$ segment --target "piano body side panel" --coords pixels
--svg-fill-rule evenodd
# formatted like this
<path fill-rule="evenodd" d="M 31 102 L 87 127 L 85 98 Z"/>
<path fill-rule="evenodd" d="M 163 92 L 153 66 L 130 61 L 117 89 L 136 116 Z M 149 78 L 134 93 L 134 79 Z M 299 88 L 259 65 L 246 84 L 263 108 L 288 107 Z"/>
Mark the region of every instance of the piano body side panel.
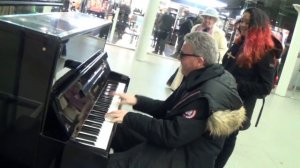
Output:
<path fill-rule="evenodd" d="M 20 46 L 22 41 L 20 37 L 20 31 L 15 31 L 0 22 L 0 39 L 1 43 L 0 48 L 0 80 L 1 78 L 0 87 L 0 92 L 10 95 L 16 95 L 17 88 L 17 83 L 16 81 L 19 69 L 18 70 L 19 64 L 19 58 Z M 10 115 L 13 114 L 14 109 L 12 105 L 13 104 L 9 104 L 9 100 L 1 97 L 0 102 L 0 138 L 3 132 L 7 129 L 11 127 L 14 117 Z M 1 143 L 1 138 L 0 141 Z"/>
<path fill-rule="evenodd" d="M 21 31 L 7 30 L 11 27 L 7 27 L 1 24 L 1 21 L 0 24 L 0 38 L 1 42 L 0 49 L 0 65 L 1 69 L 0 74 L 1 79 L 0 86 L 0 91 L 12 94 L 15 94 L 16 77 L 18 73 L 20 47 L 22 42 L 22 38 L 20 38 Z"/>
<path fill-rule="evenodd" d="M 39 141 L 39 134 L 41 130 L 43 117 L 48 99 L 48 94 L 52 85 L 52 78 L 54 71 L 56 56 L 58 48 L 53 41 L 45 41 L 46 37 L 41 37 L 41 34 L 33 34 L 17 26 L 10 26 L 0 23 L 0 41 L 2 41 L 0 48 L 0 64 L 1 70 L 0 75 L 1 79 L 6 79 L 0 81 L 0 92 L 4 93 L 4 95 L 11 95 L 11 97 L 0 99 L 0 137 L 0 160 L 11 160 L 12 166 L 17 165 L 16 167 L 34 167 L 36 160 Z M 20 103 L 21 99 L 25 99 L 23 103 Z M 34 107 L 30 104 L 39 104 Z M 45 47 L 46 51 L 43 51 L 43 47 Z"/>
<path fill-rule="evenodd" d="M 55 69 L 57 61 L 59 55 L 59 51 L 60 47 L 58 42 L 48 37 L 40 38 L 35 38 L 34 35 L 25 35 L 24 46 L 21 70 L 20 74 L 19 87 L 19 95 L 23 97 L 29 98 L 37 101 L 44 102 L 48 99 L 52 84 L 55 73 Z"/>

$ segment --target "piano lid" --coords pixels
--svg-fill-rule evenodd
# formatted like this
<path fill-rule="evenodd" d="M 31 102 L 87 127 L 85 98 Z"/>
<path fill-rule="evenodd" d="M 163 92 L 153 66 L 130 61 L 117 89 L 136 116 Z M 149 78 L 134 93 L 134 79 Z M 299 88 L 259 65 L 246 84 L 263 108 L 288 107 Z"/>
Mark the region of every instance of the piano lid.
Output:
<path fill-rule="evenodd" d="M 5 22 L 25 28 L 31 30 L 61 38 L 68 36 L 75 35 L 79 33 L 81 34 L 84 32 L 89 32 L 111 24 L 111 22 L 109 21 L 85 14 L 76 12 L 54 12 L 50 13 L 26 14 L 9 15 L 0 16 L 0 22 Z"/>

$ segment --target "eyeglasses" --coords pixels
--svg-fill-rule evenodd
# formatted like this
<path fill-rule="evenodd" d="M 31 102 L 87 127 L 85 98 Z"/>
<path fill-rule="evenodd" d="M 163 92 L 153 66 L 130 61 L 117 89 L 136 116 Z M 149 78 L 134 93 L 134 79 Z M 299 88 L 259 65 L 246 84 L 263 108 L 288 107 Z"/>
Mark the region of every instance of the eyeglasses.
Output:
<path fill-rule="evenodd" d="M 182 59 L 187 56 L 198 57 L 200 56 L 193 54 L 187 54 L 182 51 L 180 51 L 179 54 L 179 58 Z"/>

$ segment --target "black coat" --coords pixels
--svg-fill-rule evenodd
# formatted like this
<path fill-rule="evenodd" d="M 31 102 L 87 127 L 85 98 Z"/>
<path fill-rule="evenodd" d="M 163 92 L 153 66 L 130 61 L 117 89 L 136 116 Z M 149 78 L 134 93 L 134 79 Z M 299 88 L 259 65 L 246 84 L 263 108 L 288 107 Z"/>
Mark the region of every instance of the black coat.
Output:
<path fill-rule="evenodd" d="M 191 31 L 192 28 L 194 24 L 193 23 L 193 18 L 191 17 L 189 17 L 185 19 L 179 26 L 178 35 L 183 36 Z"/>
<path fill-rule="evenodd" d="M 243 125 L 243 130 L 248 129 L 251 123 L 250 123 L 257 98 L 262 98 L 270 93 L 272 89 L 274 77 L 275 67 L 275 62 L 273 53 L 271 51 L 266 53 L 266 55 L 257 63 L 250 68 L 239 67 L 236 63 L 237 58 L 239 53 L 242 49 L 243 43 L 240 44 L 234 44 L 226 53 L 223 58 L 222 63 L 225 69 L 229 71 L 235 78 L 237 82 L 238 86 L 238 91 L 244 103 L 244 106 L 246 110 L 247 117 L 247 121 Z"/>
<path fill-rule="evenodd" d="M 152 117 L 137 113 L 128 113 L 125 117 L 122 125 L 128 129 L 132 130 L 145 137 L 146 141 L 125 152 L 117 153 L 112 155 L 109 161 L 109 167 L 114 168 L 213 168 L 215 159 L 223 146 L 225 138 L 234 131 L 238 130 L 245 118 L 245 112 L 242 106 L 242 102 L 237 92 L 234 78 L 219 65 L 214 65 L 204 69 L 194 71 L 186 78 L 181 86 L 165 101 L 155 100 L 141 96 L 136 96 L 138 101 L 134 108 L 154 116 Z"/>
<path fill-rule="evenodd" d="M 171 31 L 173 24 L 174 26 L 175 19 L 171 14 L 166 13 L 162 14 L 161 16 L 159 16 L 158 20 L 156 24 L 157 24 L 156 26 L 160 31 L 169 32 Z"/>

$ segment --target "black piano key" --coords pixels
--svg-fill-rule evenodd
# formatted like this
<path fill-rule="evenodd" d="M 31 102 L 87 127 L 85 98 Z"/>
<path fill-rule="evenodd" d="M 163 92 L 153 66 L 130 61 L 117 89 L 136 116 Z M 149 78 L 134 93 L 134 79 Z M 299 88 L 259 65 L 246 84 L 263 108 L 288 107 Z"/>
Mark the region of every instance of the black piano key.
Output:
<path fill-rule="evenodd" d="M 91 113 L 88 115 L 92 117 L 90 118 L 95 118 L 104 119 L 104 116 L 106 115 L 96 115 L 92 113 Z"/>
<path fill-rule="evenodd" d="M 79 142 L 80 142 L 94 146 L 95 146 L 95 143 L 81 139 L 74 139 Z"/>
<path fill-rule="evenodd" d="M 108 85 L 106 86 L 111 87 L 115 87 L 119 84 L 116 82 L 111 82 L 113 83 L 108 83 Z"/>
<path fill-rule="evenodd" d="M 108 81 L 108 85 L 117 85 L 119 83 L 116 81 Z"/>
<path fill-rule="evenodd" d="M 101 128 L 102 124 L 98 122 L 99 123 L 89 121 L 85 121 L 84 124 L 87 125 L 99 128 Z"/>
<path fill-rule="evenodd" d="M 114 97 L 101 97 L 96 101 L 111 101 L 113 98 Z"/>
<path fill-rule="evenodd" d="M 94 104 L 98 105 L 96 106 L 109 107 L 112 101 L 111 100 L 109 101 L 98 101 Z"/>
<path fill-rule="evenodd" d="M 111 104 L 112 100 L 113 99 L 98 99 L 96 103 L 99 104 L 107 105 Z"/>
<path fill-rule="evenodd" d="M 96 102 L 96 104 L 105 104 L 103 105 L 108 104 L 108 105 L 111 104 L 112 100 L 113 99 L 98 99 Z"/>
<path fill-rule="evenodd" d="M 102 106 L 94 105 L 92 109 L 93 110 L 98 111 L 102 108 L 100 107 Z"/>
<path fill-rule="evenodd" d="M 99 107 L 96 109 L 91 109 L 94 111 L 101 113 L 107 113 L 108 109 L 108 108 L 103 107 Z"/>
<path fill-rule="evenodd" d="M 96 101 L 111 101 L 113 98 L 114 97 L 101 97 Z"/>
<path fill-rule="evenodd" d="M 107 89 L 116 88 L 117 88 L 118 84 L 110 84 L 112 85 L 107 85 Z"/>
<path fill-rule="evenodd" d="M 92 128 L 87 126 L 83 126 L 81 129 L 81 132 L 84 132 L 95 135 L 98 135 L 100 131 L 100 129 Z"/>
<path fill-rule="evenodd" d="M 104 96 L 105 97 L 101 97 L 96 101 L 111 101 L 113 98 L 114 97 L 110 97 Z"/>
<path fill-rule="evenodd" d="M 100 96 L 103 97 L 109 97 L 107 98 L 112 97 L 115 95 L 111 94 L 111 91 L 104 91 L 102 95 Z"/>
<path fill-rule="evenodd" d="M 100 103 L 96 103 L 96 104 L 98 107 L 98 109 L 108 109 L 110 105 L 108 105 Z"/>
<path fill-rule="evenodd" d="M 102 108 L 104 108 L 108 109 L 110 105 L 109 104 L 105 104 L 100 102 L 97 102 L 96 105 Z"/>
<path fill-rule="evenodd" d="M 104 118 L 97 117 L 97 116 L 90 115 L 89 114 L 88 119 L 93 121 L 100 122 L 102 123 L 104 120 Z"/>
<path fill-rule="evenodd" d="M 116 91 L 117 87 L 109 87 L 107 88 L 106 88 L 105 92 L 107 92 L 112 93 Z"/>
<path fill-rule="evenodd" d="M 106 98 L 102 97 L 98 99 L 97 102 L 111 102 L 113 98 L 112 97 L 110 98 Z"/>
<path fill-rule="evenodd" d="M 98 110 L 94 110 L 94 109 L 89 113 L 97 116 L 103 116 L 107 113 L 104 111 Z"/>
<path fill-rule="evenodd" d="M 109 110 L 106 108 L 100 107 L 96 107 L 94 106 L 91 112 L 98 113 L 100 114 L 98 115 L 104 114 Z"/>
<path fill-rule="evenodd" d="M 95 142 L 96 142 L 97 138 L 96 136 L 84 134 L 83 133 L 79 133 L 77 137 L 88 140 Z"/>

